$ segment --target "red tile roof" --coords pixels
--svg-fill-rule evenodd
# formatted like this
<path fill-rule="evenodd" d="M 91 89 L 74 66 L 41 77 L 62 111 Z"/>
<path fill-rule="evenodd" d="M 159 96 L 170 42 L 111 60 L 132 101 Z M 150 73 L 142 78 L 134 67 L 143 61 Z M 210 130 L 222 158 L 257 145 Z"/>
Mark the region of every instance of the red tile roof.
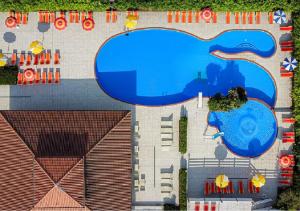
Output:
<path fill-rule="evenodd" d="M 66 204 L 53 196 L 53 188 L 55 184 L 62 195 L 61 200 L 68 199 L 76 201 L 78 208 L 103 209 L 118 209 L 131 210 L 131 114 L 127 111 L 0 111 L 0 158 L 5 161 L 0 163 L 0 210 L 28 210 L 39 204 L 38 208 L 49 208 L 55 204 Z"/>

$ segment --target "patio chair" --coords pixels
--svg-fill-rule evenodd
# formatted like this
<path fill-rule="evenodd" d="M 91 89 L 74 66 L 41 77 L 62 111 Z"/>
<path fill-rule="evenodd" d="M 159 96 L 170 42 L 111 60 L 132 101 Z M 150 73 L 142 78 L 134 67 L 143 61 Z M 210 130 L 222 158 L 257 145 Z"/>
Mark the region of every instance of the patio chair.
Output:
<path fill-rule="evenodd" d="M 47 78 L 47 73 L 44 69 L 44 71 L 42 71 L 42 83 L 45 84 L 46 84 Z"/>
<path fill-rule="evenodd" d="M 244 188 L 243 181 L 239 180 L 241 181 L 238 181 L 238 189 L 240 194 L 244 194 Z"/>
<path fill-rule="evenodd" d="M 180 12 L 178 11 L 176 11 L 175 14 L 175 23 L 179 23 Z"/>
<path fill-rule="evenodd" d="M 269 24 L 273 24 L 274 23 L 273 16 L 273 12 L 269 12 L 268 15 L 268 20 Z"/>
<path fill-rule="evenodd" d="M 211 211 L 216 211 L 216 202 L 211 202 Z"/>
<path fill-rule="evenodd" d="M 283 118 L 282 121 L 284 123 L 289 123 L 293 124 L 297 121 L 293 118 L 289 117 L 290 118 Z"/>
<path fill-rule="evenodd" d="M 256 24 L 260 24 L 261 22 L 261 12 L 255 12 L 255 17 L 256 15 L 255 21 L 256 19 Z"/>
<path fill-rule="evenodd" d="M 60 81 L 60 72 L 61 71 L 57 70 L 55 72 L 55 83 L 59 83 Z"/>
<path fill-rule="evenodd" d="M 182 11 L 181 16 L 181 21 L 182 23 L 186 23 L 186 11 Z"/>
<path fill-rule="evenodd" d="M 254 188 L 253 184 L 251 180 L 249 180 L 248 183 L 248 192 L 250 193 L 254 193 Z"/>
<path fill-rule="evenodd" d="M 12 53 L 11 61 L 11 65 L 16 65 L 17 59 L 17 53 L 13 52 L 15 53 Z"/>
<path fill-rule="evenodd" d="M 242 12 L 242 24 L 246 24 L 247 22 L 247 13 L 246 12 Z"/>
<path fill-rule="evenodd" d="M 50 64 L 51 58 L 51 54 L 48 50 L 48 52 L 46 52 L 46 59 L 45 63 L 48 64 Z"/>
<path fill-rule="evenodd" d="M 230 24 L 230 22 L 231 16 L 230 18 L 231 14 L 231 13 L 227 11 L 225 16 L 226 18 L 226 24 Z"/>
<path fill-rule="evenodd" d="M 40 71 L 37 70 L 35 74 L 35 83 L 38 84 L 40 83 L 41 77 L 40 79 L 41 75 L 40 77 Z"/>
<path fill-rule="evenodd" d="M 26 60 L 26 64 L 27 66 L 31 65 L 32 57 L 32 55 L 30 54 L 28 54 Z"/>
<path fill-rule="evenodd" d="M 24 64 L 25 58 L 25 54 L 23 53 L 21 53 L 19 62 L 19 66 L 23 66 Z"/>
<path fill-rule="evenodd" d="M 45 54 L 43 51 L 40 55 L 40 63 L 41 65 L 45 64 Z"/>
<path fill-rule="evenodd" d="M 283 31 L 292 31 L 293 30 L 293 26 L 280 26 L 280 30 Z"/>
<path fill-rule="evenodd" d="M 57 50 L 54 55 L 54 63 L 55 65 L 60 64 L 60 54 Z"/>
<path fill-rule="evenodd" d="M 282 141 L 282 143 L 295 143 L 295 139 L 293 138 L 283 138 Z"/>
<path fill-rule="evenodd" d="M 194 210 L 196 211 L 200 211 L 200 202 L 195 202 L 195 205 Z"/>
<path fill-rule="evenodd" d="M 239 20 L 240 16 L 239 18 L 240 13 L 239 12 L 235 12 L 234 14 L 235 18 L 235 24 L 239 24 Z"/>
<path fill-rule="evenodd" d="M 208 211 L 209 209 L 209 203 L 208 202 L 204 202 L 204 211 Z"/>
<path fill-rule="evenodd" d="M 112 21 L 112 23 L 116 23 L 117 19 L 117 12 L 113 10 L 111 15 Z"/>
<path fill-rule="evenodd" d="M 193 17 L 193 12 L 192 11 L 188 11 L 187 18 L 188 16 L 188 21 L 186 22 L 191 23 L 192 23 Z"/>
<path fill-rule="evenodd" d="M 28 13 L 22 13 L 22 24 L 25 24 L 25 26 L 28 22 Z"/>
<path fill-rule="evenodd" d="M 39 55 L 34 55 L 34 63 L 32 64 L 37 65 L 38 65 L 39 61 Z"/>
<path fill-rule="evenodd" d="M 24 84 L 23 83 L 23 73 L 19 72 L 18 73 L 17 80 L 17 84 L 20 85 Z"/>

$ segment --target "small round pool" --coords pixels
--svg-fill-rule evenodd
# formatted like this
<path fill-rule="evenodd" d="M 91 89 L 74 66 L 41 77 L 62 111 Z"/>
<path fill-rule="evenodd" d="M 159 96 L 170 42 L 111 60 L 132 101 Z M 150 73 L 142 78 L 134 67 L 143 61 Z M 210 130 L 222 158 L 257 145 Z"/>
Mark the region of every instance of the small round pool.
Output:
<path fill-rule="evenodd" d="M 208 117 L 208 122 L 209 124 L 218 128 L 218 130 L 224 132 L 223 143 L 227 146 L 229 150 L 236 154 L 240 156 L 247 157 L 255 157 L 259 156 L 268 150 L 273 144 L 276 138 L 277 132 L 277 122 L 275 117 L 272 111 L 268 107 L 261 103 L 253 100 L 249 100 L 245 105 L 238 109 L 233 110 L 229 112 L 211 112 Z"/>

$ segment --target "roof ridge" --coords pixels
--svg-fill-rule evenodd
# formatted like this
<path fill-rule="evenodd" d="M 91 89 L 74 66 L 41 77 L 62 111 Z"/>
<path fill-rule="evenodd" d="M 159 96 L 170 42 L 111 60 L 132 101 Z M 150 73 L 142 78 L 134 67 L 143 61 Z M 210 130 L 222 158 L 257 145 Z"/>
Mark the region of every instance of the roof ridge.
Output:
<path fill-rule="evenodd" d="M 84 155 L 72 168 L 68 170 L 62 178 L 58 181 L 57 182 L 56 184 L 60 184 L 61 181 L 68 175 L 69 175 L 69 174 L 75 167 L 79 165 L 80 162 L 84 160 Z"/>
<path fill-rule="evenodd" d="M 127 115 L 131 115 L 131 111 L 128 111 L 124 117 L 122 117 L 122 119 L 113 127 L 99 140 L 96 144 L 95 143 L 93 147 L 91 147 L 91 148 L 85 155 L 85 157 L 89 155 L 87 154 L 91 154 L 90 153 L 95 147 L 97 145 L 105 139 L 112 131 L 114 129 L 126 118 L 129 116 Z"/>

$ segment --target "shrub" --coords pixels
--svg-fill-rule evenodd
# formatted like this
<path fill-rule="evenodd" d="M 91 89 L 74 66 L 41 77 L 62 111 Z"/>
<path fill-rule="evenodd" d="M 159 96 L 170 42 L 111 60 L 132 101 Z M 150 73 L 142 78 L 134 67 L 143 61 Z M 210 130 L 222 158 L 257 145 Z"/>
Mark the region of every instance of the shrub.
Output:
<path fill-rule="evenodd" d="M 187 210 L 187 173 L 186 169 L 180 169 L 179 172 L 179 204 L 180 210 Z"/>
<path fill-rule="evenodd" d="M 164 204 L 164 210 L 174 210 L 172 211 L 176 210 L 179 210 L 179 206 L 172 204 Z"/>
<path fill-rule="evenodd" d="M 290 188 L 285 190 L 284 190 L 279 194 L 278 199 L 275 206 L 277 209 L 286 210 L 299 210 L 300 208 L 300 192 L 295 190 L 295 189 Z"/>
<path fill-rule="evenodd" d="M 228 91 L 228 95 L 226 96 L 222 96 L 222 94 L 218 93 L 214 96 L 209 99 L 208 104 L 210 111 L 227 111 L 241 107 L 241 106 L 247 102 L 247 99 L 246 92 L 243 88 L 239 87 L 235 88 L 233 88 Z"/>
<path fill-rule="evenodd" d="M 187 117 L 181 117 L 181 119 L 179 121 L 179 152 L 182 152 L 180 153 L 185 154 L 187 151 L 187 124 L 188 122 Z"/>
<path fill-rule="evenodd" d="M 17 84 L 18 67 L 16 66 L 5 66 L 0 68 L 0 85 L 13 85 Z"/>

